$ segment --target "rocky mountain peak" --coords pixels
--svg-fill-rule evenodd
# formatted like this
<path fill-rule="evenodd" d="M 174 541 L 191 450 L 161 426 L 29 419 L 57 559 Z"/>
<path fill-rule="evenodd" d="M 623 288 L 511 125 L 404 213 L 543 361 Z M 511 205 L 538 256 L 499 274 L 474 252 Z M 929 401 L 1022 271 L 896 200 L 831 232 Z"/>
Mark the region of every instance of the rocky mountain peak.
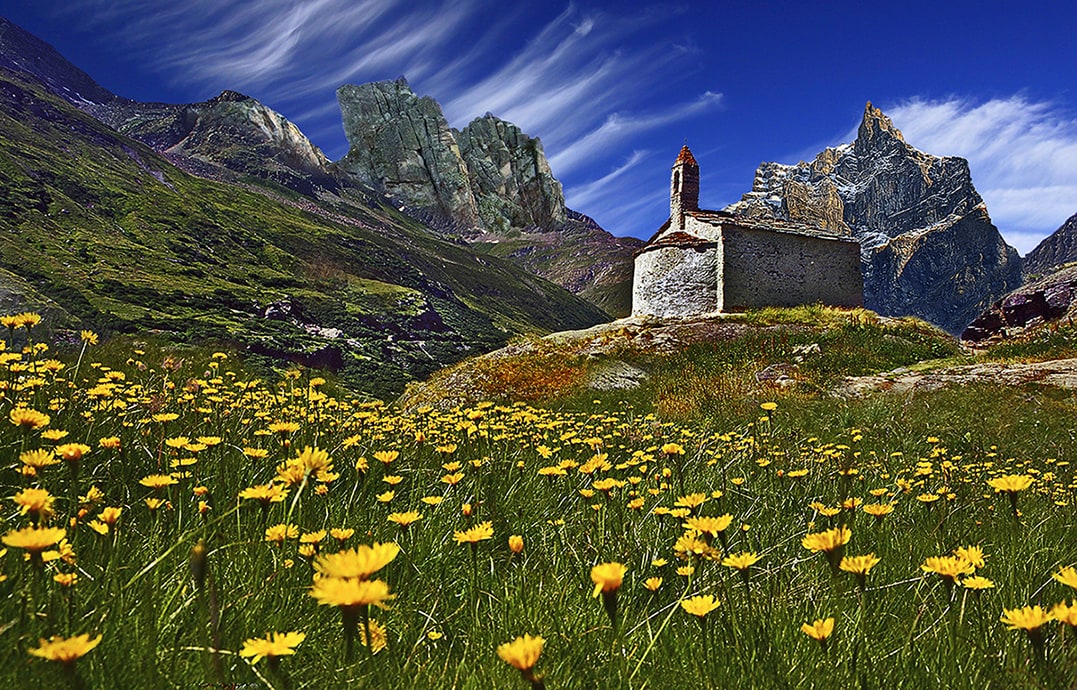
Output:
<path fill-rule="evenodd" d="M 849 232 L 861 242 L 866 307 L 885 315 L 917 315 L 957 334 L 992 301 L 1020 284 L 1020 260 L 1015 250 L 1006 244 L 991 221 L 983 201 L 973 185 L 967 161 L 961 158 L 933 156 L 907 143 L 892 121 L 869 101 L 854 143 L 824 150 L 811 162 L 791 166 L 765 162 L 757 170 L 752 190 L 727 209 L 748 215 L 810 222 L 837 232 Z"/>
<path fill-rule="evenodd" d="M 435 226 L 459 231 L 479 227 L 479 213 L 460 148 L 437 102 L 429 97 L 419 97 L 412 91 L 404 77 L 394 80 L 342 86 L 337 92 L 345 134 L 351 147 L 339 164 L 342 169 L 362 182 L 386 193 L 410 208 L 411 212 Z"/>
<path fill-rule="evenodd" d="M 1069 218 L 1054 232 L 1028 253 L 1024 260 L 1024 269 L 1027 274 L 1047 274 L 1059 266 L 1077 261 L 1077 213 Z"/>
<path fill-rule="evenodd" d="M 255 100 L 250 97 L 241 93 L 228 89 L 222 91 L 219 95 L 209 101 L 213 103 L 230 102 L 240 102 L 250 100 Z"/>
<path fill-rule="evenodd" d="M 883 112 L 868 100 L 858 131 L 855 146 L 862 153 L 881 148 L 892 146 L 898 142 L 905 144 L 905 139 L 901 132 Z"/>
<path fill-rule="evenodd" d="M 104 103 L 116 100 L 117 96 L 98 84 L 95 80 L 67 60 L 49 44 L 6 19 L 0 16 L 0 66 L 16 71 L 30 74 L 39 79 L 53 92 L 69 102 L 78 106 L 88 103 Z"/>

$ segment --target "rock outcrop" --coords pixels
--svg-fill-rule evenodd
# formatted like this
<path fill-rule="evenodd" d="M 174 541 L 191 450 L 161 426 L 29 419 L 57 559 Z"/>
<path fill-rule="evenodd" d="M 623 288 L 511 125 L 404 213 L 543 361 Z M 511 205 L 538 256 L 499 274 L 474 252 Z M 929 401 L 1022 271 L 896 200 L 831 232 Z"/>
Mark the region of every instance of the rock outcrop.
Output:
<path fill-rule="evenodd" d="M 1044 275 L 1048 274 L 1060 266 L 1077 261 L 1077 213 L 1064 222 L 1061 226 L 1026 255 L 1023 260 L 1025 275 Z"/>
<path fill-rule="evenodd" d="M 215 98 L 200 103 L 175 105 L 121 100 L 90 109 L 97 117 L 118 131 L 137 140 L 166 155 L 216 166 L 266 179 L 308 195 L 313 193 L 314 185 L 336 187 L 328 168 L 329 160 L 293 123 L 255 99 L 233 91 L 224 91 Z"/>
<path fill-rule="evenodd" d="M 868 103 L 854 143 L 824 150 L 811 162 L 791 166 L 764 162 L 757 171 L 752 191 L 725 210 L 751 215 L 811 222 L 835 232 L 853 235 L 861 242 L 865 306 L 883 315 L 916 315 L 957 334 L 992 301 L 1021 284 L 1020 258 L 1015 250 L 1004 242 L 973 185 L 967 162 L 962 158 L 933 156 L 912 147 L 884 113 Z"/>
<path fill-rule="evenodd" d="M 429 213 L 434 224 L 461 231 L 479 228 L 479 215 L 468 172 L 455 137 L 436 101 L 429 97 L 417 97 L 402 76 L 399 80 L 343 86 L 336 92 L 342 113 L 344 130 L 351 147 L 338 166 L 362 182 L 382 191 L 415 210 Z"/>
<path fill-rule="evenodd" d="M 515 125 L 489 114 L 477 118 L 461 131 L 456 133 L 460 151 L 469 174 L 472 191 L 477 203 L 481 224 L 485 230 L 502 234 L 513 228 L 535 227 L 547 230 L 560 228 L 566 221 L 565 202 L 561 184 L 553 176 L 539 139 L 528 136 Z"/>
<path fill-rule="evenodd" d="M 406 212 L 442 232 L 482 247 L 487 252 L 510 260 L 582 296 L 617 317 L 630 312 L 633 253 L 643 244 L 633 238 L 615 238 L 587 217 L 566 208 L 561 184 L 554 178 L 539 139 L 528 136 L 515 125 L 490 114 L 477 118 L 460 131 L 450 129 L 437 102 L 430 98 L 416 96 L 404 79 L 346 86 L 338 90 L 345 131 L 352 147 L 338 166 L 358 180 L 390 196 Z"/>
<path fill-rule="evenodd" d="M 1018 288 L 997 301 L 971 322 L 961 335 L 962 339 L 972 341 L 982 341 L 990 339 L 1002 339 L 1018 335 L 1043 324 L 1060 320 L 1072 320 L 1077 314 L 1077 265 L 1070 265 Z"/>

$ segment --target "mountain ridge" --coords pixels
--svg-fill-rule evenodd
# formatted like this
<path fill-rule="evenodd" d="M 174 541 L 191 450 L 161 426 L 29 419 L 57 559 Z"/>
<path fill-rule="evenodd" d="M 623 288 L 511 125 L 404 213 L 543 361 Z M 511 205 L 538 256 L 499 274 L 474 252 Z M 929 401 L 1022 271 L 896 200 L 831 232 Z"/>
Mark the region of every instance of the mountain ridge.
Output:
<path fill-rule="evenodd" d="M 884 315 L 914 315 L 936 323 L 952 333 L 958 333 L 995 299 L 1021 284 L 1021 262 L 1016 250 L 1006 244 L 990 219 L 983 201 L 973 185 L 967 161 L 961 158 L 932 156 L 908 144 L 899 130 L 885 114 L 868 101 L 854 142 L 823 150 L 812 162 L 793 165 L 762 163 L 757 170 L 752 190 L 726 209 L 748 215 L 813 222 L 836 233 L 854 236 L 861 242 L 866 307 Z"/>

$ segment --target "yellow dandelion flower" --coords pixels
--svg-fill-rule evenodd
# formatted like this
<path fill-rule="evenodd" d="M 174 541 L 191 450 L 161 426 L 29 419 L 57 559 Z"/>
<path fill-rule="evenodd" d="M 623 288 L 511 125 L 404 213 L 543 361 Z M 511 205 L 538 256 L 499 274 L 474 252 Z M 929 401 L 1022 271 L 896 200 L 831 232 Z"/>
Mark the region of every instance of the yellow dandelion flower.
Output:
<path fill-rule="evenodd" d="M 819 533 L 809 533 L 802 540 L 802 545 L 813 553 L 824 552 L 830 553 L 835 551 L 849 542 L 851 535 L 851 530 L 842 526 Z"/>
<path fill-rule="evenodd" d="M 510 535 L 508 538 L 508 545 L 511 552 L 517 554 L 523 551 L 524 545 L 524 541 L 522 535 Z"/>
<path fill-rule="evenodd" d="M 661 586 L 663 582 L 663 578 L 659 577 L 649 577 L 644 582 L 644 587 L 650 591 L 653 592 L 657 591 Z"/>
<path fill-rule="evenodd" d="M 9 419 L 12 424 L 25 430 L 32 430 L 46 427 L 50 423 L 51 419 L 47 414 L 31 409 L 23 407 L 16 407 L 9 412 Z"/>
<path fill-rule="evenodd" d="M 488 521 L 477 524 L 468 530 L 462 531 L 454 531 L 454 540 L 458 543 L 468 543 L 473 545 L 480 541 L 491 539 L 493 534 L 492 522 Z"/>
<path fill-rule="evenodd" d="M 388 521 L 393 522 L 405 529 L 416 522 L 422 519 L 422 515 L 416 511 L 408 511 L 406 512 L 397 512 L 390 514 L 387 518 Z"/>
<path fill-rule="evenodd" d="M 920 567 L 924 572 L 937 574 L 950 583 L 952 583 L 959 575 L 970 575 L 974 573 L 975 569 L 967 560 L 954 556 L 939 556 L 937 557 L 928 557 Z"/>
<path fill-rule="evenodd" d="M 592 597 L 597 597 L 602 593 L 614 592 L 620 588 L 622 584 L 623 578 L 627 570 L 626 566 L 617 562 L 610 562 L 597 565 L 592 568 L 590 575 L 595 586 L 592 593 Z"/>
<path fill-rule="evenodd" d="M 391 599 L 396 595 L 390 594 L 388 584 L 381 580 L 362 580 L 349 578 L 345 579 L 334 577 L 322 577 L 315 580 L 311 588 L 310 595 L 318 600 L 318 604 L 347 608 L 356 608 L 368 605 L 383 607 L 385 602 Z"/>
<path fill-rule="evenodd" d="M 961 580 L 961 585 L 964 587 L 978 592 L 987 589 L 995 588 L 994 582 L 986 577 L 978 576 L 971 576 Z"/>
<path fill-rule="evenodd" d="M 801 631 L 809 637 L 823 643 L 832 635 L 835 621 L 833 617 L 829 617 L 825 619 L 816 619 L 812 624 L 804 623 L 801 627 Z"/>
<path fill-rule="evenodd" d="M 681 600 L 680 604 L 682 608 L 686 613 L 702 618 L 720 606 L 720 602 L 715 599 L 713 595 L 703 595 Z"/>
<path fill-rule="evenodd" d="M 1052 574 L 1053 579 L 1073 589 L 1077 589 L 1077 569 L 1071 566 L 1062 567 L 1057 573 Z"/>
<path fill-rule="evenodd" d="M 987 483 L 998 492 L 1015 493 L 1022 491 L 1030 487 L 1034 480 L 1033 476 L 1025 475 L 1010 474 L 988 479 Z"/>
<path fill-rule="evenodd" d="M 151 488 L 155 490 L 159 490 L 178 483 L 176 479 L 171 475 L 151 474 L 139 480 L 139 484 L 146 487 Z"/>
<path fill-rule="evenodd" d="M 301 632 L 291 632 L 285 633 L 273 632 L 268 634 L 263 638 L 250 638 L 244 641 L 243 646 L 239 652 L 240 657 L 251 657 L 251 663 L 256 664 L 263 658 L 273 659 L 280 656 L 293 655 L 297 646 L 305 640 L 305 634 Z"/>
<path fill-rule="evenodd" d="M 529 672 L 533 668 L 542 652 L 545 641 L 543 637 L 526 634 L 509 642 L 504 643 L 498 646 L 497 653 L 501 659 L 515 668 L 523 672 Z"/>
<path fill-rule="evenodd" d="M 59 662 L 65 665 L 71 664 L 95 648 L 102 639 L 100 635 L 91 639 L 89 634 L 83 634 L 70 638 L 66 638 L 59 636 L 52 636 L 48 640 L 40 639 L 39 646 L 28 650 L 28 654 L 45 659 Z"/>
<path fill-rule="evenodd" d="M 1064 601 L 1053 606 L 1050 614 L 1053 619 L 1065 625 L 1073 626 L 1077 626 L 1077 602 L 1071 602 L 1069 605 Z"/>
<path fill-rule="evenodd" d="M 1011 609 L 1005 609 L 1000 620 L 1011 630 L 1024 630 L 1028 632 L 1038 631 L 1040 627 L 1052 620 L 1051 614 L 1043 609 L 1038 605 Z"/>
<path fill-rule="evenodd" d="M 315 570 L 320 576 L 342 579 L 365 579 L 394 560 L 399 553 L 400 547 L 395 542 L 381 543 L 376 542 L 370 545 L 360 545 L 356 548 L 318 556 L 314 563 Z"/>
<path fill-rule="evenodd" d="M 299 535 L 299 528 L 295 525 L 282 523 L 268 527 L 265 531 L 265 541 L 280 544 L 289 539 L 296 539 Z"/>
<path fill-rule="evenodd" d="M 725 557 L 721 562 L 722 565 L 736 569 L 740 571 L 745 571 L 760 560 L 760 556 L 752 552 L 742 552 L 735 554 L 731 554 Z"/>

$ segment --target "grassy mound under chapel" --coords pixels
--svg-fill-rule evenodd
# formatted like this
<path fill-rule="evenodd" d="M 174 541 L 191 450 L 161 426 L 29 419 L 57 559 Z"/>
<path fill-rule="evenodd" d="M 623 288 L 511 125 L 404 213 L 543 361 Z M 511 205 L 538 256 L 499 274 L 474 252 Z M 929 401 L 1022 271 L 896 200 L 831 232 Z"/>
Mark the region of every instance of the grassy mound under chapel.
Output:
<path fill-rule="evenodd" d="M 327 392 L 327 383 L 301 370 L 254 378 L 231 357 L 191 351 L 179 356 L 146 348 L 102 361 L 90 342 L 66 355 L 31 344 L 0 352 L 0 476 L 5 550 L 0 560 L 0 685 L 7 687 L 169 687 L 221 683 L 274 687 L 523 688 L 541 675 L 546 688 L 894 686 L 900 688 L 1062 687 L 1077 671 L 1072 607 L 1076 577 L 1073 395 L 1053 389 L 977 386 L 918 395 L 839 400 L 773 388 L 716 416 L 585 395 L 553 409 L 510 400 L 408 412 Z M 523 675 L 499 658 L 498 647 L 528 633 L 545 639 L 536 661 L 534 643 L 501 649 L 507 661 L 529 667 Z M 22 326 L 11 329 L 7 342 L 27 343 Z"/>

